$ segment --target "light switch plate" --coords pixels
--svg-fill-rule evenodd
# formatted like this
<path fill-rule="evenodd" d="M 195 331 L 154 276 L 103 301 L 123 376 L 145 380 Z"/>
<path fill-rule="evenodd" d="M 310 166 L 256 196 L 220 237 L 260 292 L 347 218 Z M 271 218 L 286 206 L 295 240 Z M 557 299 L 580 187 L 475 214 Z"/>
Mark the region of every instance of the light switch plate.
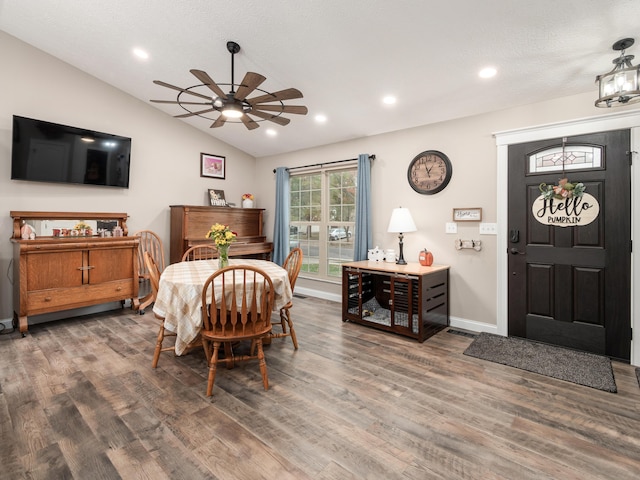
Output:
<path fill-rule="evenodd" d="M 447 222 L 445 228 L 445 232 L 454 234 L 457 233 L 457 223 L 453 222 Z"/>
<path fill-rule="evenodd" d="M 495 223 L 480 223 L 479 228 L 479 234 L 488 235 L 497 235 L 497 224 Z"/>

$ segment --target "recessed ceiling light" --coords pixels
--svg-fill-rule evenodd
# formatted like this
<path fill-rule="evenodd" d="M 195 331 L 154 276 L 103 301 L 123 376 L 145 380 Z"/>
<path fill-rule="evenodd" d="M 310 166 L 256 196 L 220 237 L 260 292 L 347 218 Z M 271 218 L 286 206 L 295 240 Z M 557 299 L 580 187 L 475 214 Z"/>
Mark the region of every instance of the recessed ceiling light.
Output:
<path fill-rule="evenodd" d="M 149 54 L 144 50 L 140 48 L 134 48 L 133 50 L 133 54 L 137 57 L 141 59 L 146 60 L 149 58 Z"/>
<path fill-rule="evenodd" d="M 388 95 L 390 96 L 385 96 L 382 101 L 383 101 L 383 103 L 388 105 L 392 105 L 396 103 L 396 97 L 394 96 Z"/>
<path fill-rule="evenodd" d="M 486 67 L 481 70 L 480 69 L 479 76 L 482 78 L 490 78 L 494 77 L 497 73 L 497 70 L 493 67 Z"/>
<path fill-rule="evenodd" d="M 326 116 L 322 114 L 319 114 L 315 116 L 315 121 L 319 123 L 323 123 L 327 121 L 327 117 Z"/>
<path fill-rule="evenodd" d="M 277 131 L 273 129 L 267 129 L 266 132 L 267 135 L 272 137 L 277 136 Z"/>

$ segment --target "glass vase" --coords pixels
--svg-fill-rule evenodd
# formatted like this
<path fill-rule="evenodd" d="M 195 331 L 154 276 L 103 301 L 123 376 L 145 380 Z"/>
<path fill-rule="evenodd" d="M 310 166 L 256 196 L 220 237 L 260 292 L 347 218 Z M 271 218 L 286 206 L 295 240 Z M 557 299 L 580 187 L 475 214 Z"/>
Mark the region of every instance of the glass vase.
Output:
<path fill-rule="evenodd" d="M 229 266 L 229 262 L 228 253 L 229 245 L 219 245 L 218 247 L 217 245 L 218 253 L 218 268 L 221 269 L 226 267 Z"/>

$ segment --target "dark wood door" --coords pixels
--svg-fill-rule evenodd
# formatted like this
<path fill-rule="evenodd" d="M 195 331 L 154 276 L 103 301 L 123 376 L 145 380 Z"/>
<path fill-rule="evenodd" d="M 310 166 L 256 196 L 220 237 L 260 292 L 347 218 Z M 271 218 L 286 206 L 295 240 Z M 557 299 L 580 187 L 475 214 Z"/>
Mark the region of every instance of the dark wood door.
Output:
<path fill-rule="evenodd" d="M 509 205 L 508 212 L 509 252 L 509 285 L 508 334 L 605 355 L 628 362 L 630 358 L 631 327 L 630 318 L 630 271 L 631 231 L 630 174 L 630 132 L 623 130 L 564 138 L 560 138 L 509 146 Z M 544 203 L 544 210 L 532 208 L 541 193 L 540 184 L 556 185 L 563 176 L 573 183 L 583 182 L 586 196 L 599 207 L 599 214 L 588 224 L 571 223 L 562 208 L 576 206 L 556 199 L 554 204 Z M 557 222 L 545 225 L 542 221 Z"/>

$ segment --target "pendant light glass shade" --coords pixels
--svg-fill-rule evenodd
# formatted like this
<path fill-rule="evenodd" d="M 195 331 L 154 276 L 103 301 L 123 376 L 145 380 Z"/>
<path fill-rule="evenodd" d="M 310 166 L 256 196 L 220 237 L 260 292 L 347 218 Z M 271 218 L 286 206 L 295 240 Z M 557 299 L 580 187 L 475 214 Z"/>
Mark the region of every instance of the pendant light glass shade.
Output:
<path fill-rule="evenodd" d="M 612 48 L 617 51 L 621 51 L 620 56 L 613 60 L 614 68 L 609 72 L 596 77 L 596 82 L 599 88 L 599 97 L 594 106 L 601 107 L 608 107 L 632 104 L 640 101 L 640 66 L 633 66 L 631 62 L 635 57 L 632 55 L 625 55 L 625 49 L 633 45 L 635 39 L 627 38 L 615 43 Z"/>

